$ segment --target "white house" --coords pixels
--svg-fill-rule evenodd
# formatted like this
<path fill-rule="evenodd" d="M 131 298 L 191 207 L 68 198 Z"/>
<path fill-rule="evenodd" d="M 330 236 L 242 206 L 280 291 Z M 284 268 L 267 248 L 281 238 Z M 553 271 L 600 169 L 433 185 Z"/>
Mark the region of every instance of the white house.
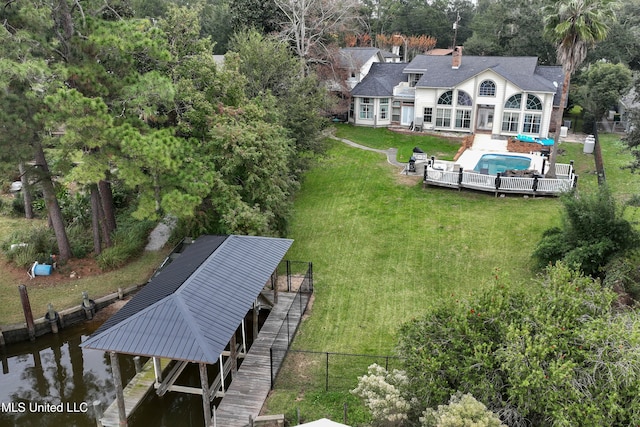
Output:
<path fill-rule="evenodd" d="M 556 129 L 552 113 L 559 105 L 563 77 L 562 68 L 558 66 L 540 66 L 536 57 L 510 57 L 462 56 L 462 47 L 454 49 L 453 56 L 420 55 L 408 64 L 396 63 L 373 63 L 368 74 L 351 92 L 352 102 L 349 121 L 356 125 L 369 126 L 385 126 L 396 125 L 436 130 L 490 134 L 495 138 L 511 136 L 522 134 L 545 138 Z"/>
<path fill-rule="evenodd" d="M 351 89 L 360 82 L 368 74 L 373 63 L 385 62 L 387 60 L 381 50 L 377 48 L 363 47 L 354 47 L 350 48 L 342 48 L 340 51 L 339 63 L 340 67 L 347 70 L 347 86 Z"/>

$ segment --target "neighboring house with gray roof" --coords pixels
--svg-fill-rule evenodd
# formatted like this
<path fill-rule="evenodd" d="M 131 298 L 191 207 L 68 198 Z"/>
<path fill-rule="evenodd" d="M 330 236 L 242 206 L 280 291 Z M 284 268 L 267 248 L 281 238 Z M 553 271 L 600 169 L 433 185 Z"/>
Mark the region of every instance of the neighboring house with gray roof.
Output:
<path fill-rule="evenodd" d="M 350 121 L 356 125 L 379 126 L 423 124 L 425 129 L 491 134 L 495 137 L 504 137 L 524 134 L 544 138 L 555 130 L 553 110 L 558 109 L 563 78 L 562 68 L 558 66 L 540 66 L 536 57 L 506 57 L 462 56 L 462 49 L 457 47 L 452 56 L 418 55 L 408 64 L 375 64 L 366 78 L 352 90 L 352 104 Z"/>
<path fill-rule="evenodd" d="M 342 48 L 340 51 L 339 66 L 347 71 L 347 87 L 352 90 L 368 73 L 373 63 L 384 62 L 386 61 L 385 57 L 380 49 L 367 47 L 353 47 L 349 48 Z"/>

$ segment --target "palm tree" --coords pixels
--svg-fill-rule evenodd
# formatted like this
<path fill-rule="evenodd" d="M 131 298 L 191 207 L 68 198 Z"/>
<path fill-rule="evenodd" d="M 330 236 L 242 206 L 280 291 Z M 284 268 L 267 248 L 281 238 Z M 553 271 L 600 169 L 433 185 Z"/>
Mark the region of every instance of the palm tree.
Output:
<path fill-rule="evenodd" d="M 556 114 L 556 130 L 553 148 L 550 158 L 548 177 L 555 177 L 555 168 L 560 132 L 560 124 L 562 120 L 564 107 L 566 103 L 571 76 L 585 59 L 589 48 L 606 38 L 609 28 L 608 23 L 614 19 L 614 0 L 561 0 L 546 7 L 544 15 L 544 34 L 556 45 L 557 59 L 563 67 L 564 77 L 559 108 Z M 599 152 L 599 146 L 595 149 Z"/>

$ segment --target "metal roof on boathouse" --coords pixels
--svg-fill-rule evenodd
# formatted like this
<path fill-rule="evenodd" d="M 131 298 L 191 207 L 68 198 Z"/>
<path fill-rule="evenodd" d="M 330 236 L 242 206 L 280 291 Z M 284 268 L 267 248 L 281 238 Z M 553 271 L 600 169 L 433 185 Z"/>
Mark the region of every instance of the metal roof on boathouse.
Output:
<path fill-rule="evenodd" d="M 82 343 L 82 347 L 120 353 L 212 364 L 216 362 L 254 302 L 293 242 L 289 239 L 232 235 L 228 236 L 201 236 L 185 249 L 182 254 L 155 276 L 121 309 L 103 324 L 92 336 Z"/>

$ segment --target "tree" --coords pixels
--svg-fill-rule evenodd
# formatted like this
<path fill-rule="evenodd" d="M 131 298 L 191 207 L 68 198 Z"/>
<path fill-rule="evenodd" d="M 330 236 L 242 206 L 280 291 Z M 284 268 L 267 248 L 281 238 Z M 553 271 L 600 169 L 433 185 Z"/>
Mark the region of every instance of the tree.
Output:
<path fill-rule="evenodd" d="M 273 0 L 285 17 L 280 34 L 283 39 L 290 43 L 298 57 L 303 59 L 306 63 L 315 62 L 322 54 L 325 49 L 325 41 L 333 34 L 338 34 L 351 27 L 351 23 L 355 19 L 358 6 L 357 0 Z"/>
<path fill-rule="evenodd" d="M 274 37 L 261 35 L 255 29 L 235 34 L 230 43 L 231 50 L 238 55 L 238 70 L 246 79 L 246 93 L 249 98 L 265 97 L 270 94 L 276 98 L 272 107 L 273 113 L 268 120 L 284 126 L 289 132 L 289 137 L 295 140 L 295 155 L 290 158 L 290 170 L 297 179 L 306 168 L 309 156 L 322 152 L 324 148 L 322 134 L 327 122 L 321 115 L 327 103 L 325 88 L 319 83 L 315 74 L 310 72 L 301 77 L 298 71 L 304 67 L 303 60 L 292 55 L 286 44 Z"/>
<path fill-rule="evenodd" d="M 107 247 L 111 245 L 111 234 L 115 228 L 115 224 L 108 224 L 102 200 L 112 200 L 111 196 L 104 199 L 100 197 L 99 186 L 101 182 L 105 182 L 110 172 L 112 155 L 119 149 L 113 143 L 110 133 L 113 127 L 113 118 L 109 113 L 106 105 L 101 98 L 87 98 L 75 89 L 59 89 L 56 93 L 45 97 L 45 103 L 48 108 L 41 115 L 48 129 L 55 130 L 65 129 L 50 140 L 56 154 L 56 168 L 68 184 L 76 183 L 89 189 L 91 196 L 91 208 L 94 242 L 94 254 L 100 254 L 103 241 Z"/>
<path fill-rule="evenodd" d="M 444 404 L 456 393 L 470 393 L 492 411 L 500 415 L 502 422 L 510 426 L 605 425 L 636 425 L 640 420 L 640 402 L 637 398 L 637 391 L 640 386 L 640 355 L 637 351 L 640 340 L 640 327 L 636 311 L 616 311 L 613 304 L 618 295 L 603 287 L 599 281 L 581 275 L 561 264 L 548 270 L 544 281 L 533 286 L 513 288 L 503 281 L 497 270 L 495 284 L 466 298 L 455 295 L 438 303 L 422 317 L 409 322 L 400 328 L 399 353 L 405 360 L 405 369 L 410 382 L 410 401 L 414 404 L 409 419 L 415 422 L 425 408 Z"/>
<path fill-rule="evenodd" d="M 587 58 L 587 62 L 593 62 L 603 59 L 615 63 L 623 63 L 633 70 L 636 71 L 640 70 L 640 38 L 637 36 L 640 29 L 640 1 L 636 0 L 620 0 L 620 6 L 616 11 L 616 20 L 610 25 L 609 36 L 597 45 L 589 54 Z"/>
<path fill-rule="evenodd" d="M 597 61 L 582 71 L 578 77 L 576 91 L 575 89 L 576 102 L 591 114 L 592 114 L 596 121 L 601 119 L 604 114 L 613 107 L 617 105 L 622 95 L 626 94 L 632 85 L 633 79 L 631 70 L 624 63 L 613 63 L 605 61 Z"/>
<path fill-rule="evenodd" d="M 636 172 L 640 167 L 640 108 L 636 108 L 629 112 L 629 131 L 623 139 L 634 159 L 629 166 L 632 171 Z M 636 79 L 634 86 L 635 92 L 634 102 L 640 103 L 640 80 Z"/>
<path fill-rule="evenodd" d="M 25 148 L 31 148 L 35 160 L 34 177 L 42 188 L 49 219 L 56 236 L 60 260 L 65 261 L 71 257 L 72 252 L 66 232 L 64 221 L 57 199 L 41 139 L 44 130 L 42 124 L 36 118 L 43 107 L 43 99 L 48 90 L 58 84 L 64 72 L 56 68 L 57 60 L 68 57 L 71 51 L 68 42 L 73 29 L 69 19 L 68 4 L 63 0 L 59 0 L 55 8 L 43 7 L 27 2 L 16 4 L 6 2 L 0 13 L 3 24 L 1 29 L 0 82 L 4 88 L 2 95 L 2 107 L 7 108 L 13 106 L 17 107 L 0 115 L 7 136 L 16 138 L 2 140 L 5 152 L 17 153 L 16 164 L 25 160 Z"/>
<path fill-rule="evenodd" d="M 586 57 L 588 49 L 596 43 L 605 39 L 609 28 L 609 24 L 614 18 L 614 2 L 610 0 L 563 0 L 545 8 L 544 28 L 545 34 L 556 46 L 557 58 L 563 68 L 564 76 L 560 101 L 555 119 L 556 129 L 553 148 L 550 155 L 548 176 L 555 177 L 555 167 L 560 136 L 563 113 L 566 104 L 571 75 L 575 72 Z"/>
<path fill-rule="evenodd" d="M 567 194 L 562 198 L 563 208 L 562 227 L 554 227 L 546 231 L 537 245 L 533 255 L 541 267 L 561 260 L 587 274 L 595 277 L 602 275 L 602 268 L 613 259 L 623 255 L 627 252 L 640 246 L 640 235 L 629 221 L 625 219 L 623 209 L 617 203 L 606 186 L 600 186 L 595 194 Z"/>
<path fill-rule="evenodd" d="M 553 46 L 543 38 L 543 28 L 540 24 L 543 19 L 543 8 L 551 3 L 549 0 L 535 0 L 524 2 L 516 0 L 502 0 L 498 1 L 479 1 L 477 11 L 470 24 L 474 34 L 465 43 L 465 52 L 478 55 L 513 56 L 538 56 L 540 63 L 547 64 L 553 61 Z"/>

